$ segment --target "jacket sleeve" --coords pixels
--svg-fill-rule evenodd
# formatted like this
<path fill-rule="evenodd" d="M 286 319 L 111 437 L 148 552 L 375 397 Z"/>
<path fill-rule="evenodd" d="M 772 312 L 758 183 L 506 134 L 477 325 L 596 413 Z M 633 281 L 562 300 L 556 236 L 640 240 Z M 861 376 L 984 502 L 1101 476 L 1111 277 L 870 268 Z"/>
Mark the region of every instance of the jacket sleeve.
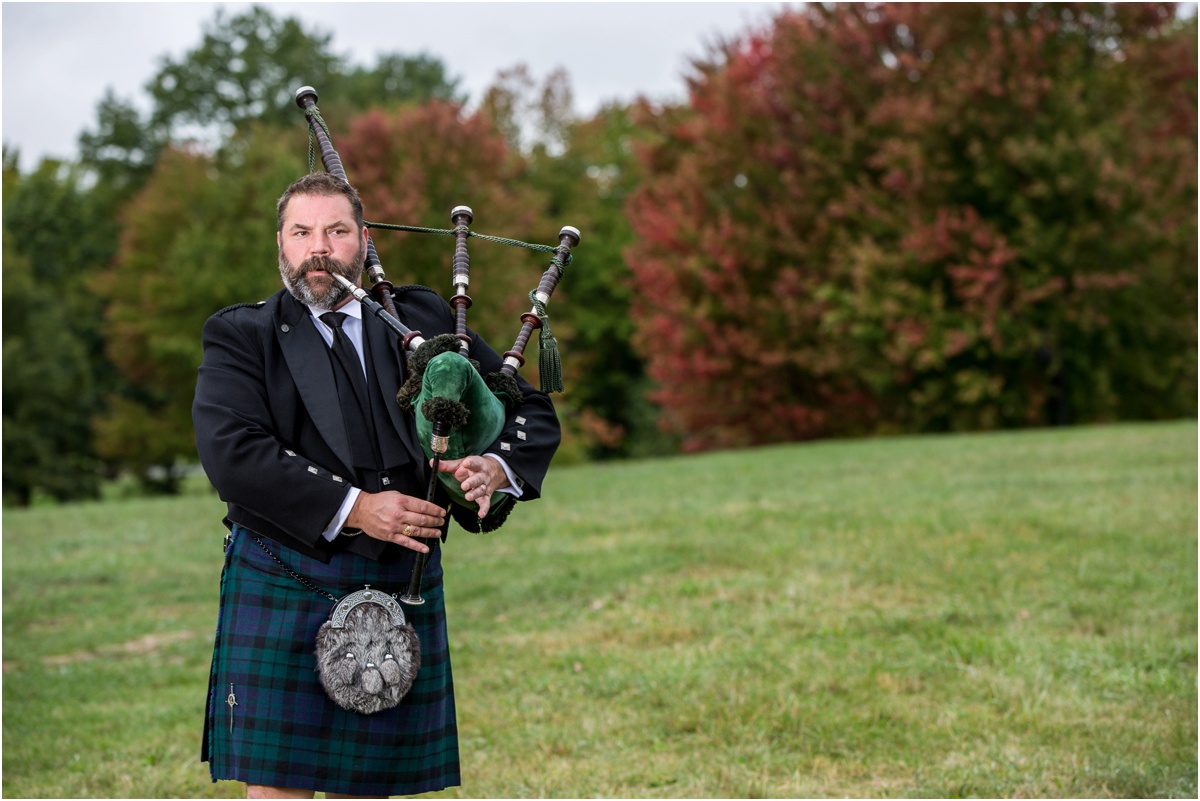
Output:
<path fill-rule="evenodd" d="M 223 501 L 243 508 L 303 542 L 314 545 L 350 490 L 350 481 L 318 465 L 288 447 L 275 427 L 264 326 L 255 325 L 256 309 L 244 309 L 230 314 L 219 313 L 207 320 L 202 333 L 203 353 L 193 407 L 193 419 L 199 456 L 206 473 Z"/>

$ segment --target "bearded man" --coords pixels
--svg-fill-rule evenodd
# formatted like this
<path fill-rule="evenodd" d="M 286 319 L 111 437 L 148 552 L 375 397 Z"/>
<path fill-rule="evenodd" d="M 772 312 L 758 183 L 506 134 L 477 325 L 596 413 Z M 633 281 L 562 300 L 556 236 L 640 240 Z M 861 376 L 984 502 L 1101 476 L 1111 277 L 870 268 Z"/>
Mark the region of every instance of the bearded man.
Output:
<path fill-rule="evenodd" d="M 202 466 L 227 505 L 225 559 L 202 750 L 214 780 L 245 781 L 248 797 L 389 796 L 434 791 L 460 783 L 457 732 L 443 593 L 442 549 L 428 545 L 446 534 L 446 496 L 424 501 L 430 468 L 417 439 L 414 419 L 393 400 L 407 373 L 403 348 L 395 335 L 353 299 L 334 274 L 360 284 L 368 236 L 358 195 L 344 180 L 319 172 L 292 183 L 276 204 L 279 269 L 285 288 L 265 301 L 228 307 L 205 324 L 193 418 Z M 341 708 L 324 693 L 316 671 L 313 641 L 337 599 L 368 585 L 390 594 L 404 591 L 418 553 L 429 554 L 421 590 L 426 604 L 404 609 L 420 640 L 420 671 L 400 705 L 367 716 Z M 484 454 L 442 462 L 484 517 L 496 491 L 535 500 L 561 434 L 550 398 L 520 380 L 525 400 Z M 392 293 L 401 322 L 428 337 L 454 331 L 452 309 L 430 289 L 408 285 Z M 473 332 L 469 356 L 487 373 L 500 369 L 501 357 Z"/>

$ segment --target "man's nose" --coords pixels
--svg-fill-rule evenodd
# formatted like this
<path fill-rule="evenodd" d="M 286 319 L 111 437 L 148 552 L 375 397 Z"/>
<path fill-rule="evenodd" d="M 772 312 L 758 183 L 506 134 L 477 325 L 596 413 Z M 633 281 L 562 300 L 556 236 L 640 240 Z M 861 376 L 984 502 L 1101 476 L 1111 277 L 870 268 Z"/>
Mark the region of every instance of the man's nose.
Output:
<path fill-rule="evenodd" d="M 327 255 L 330 251 L 330 240 L 328 236 L 325 232 L 314 232 L 310 242 L 310 253 L 317 255 Z"/>

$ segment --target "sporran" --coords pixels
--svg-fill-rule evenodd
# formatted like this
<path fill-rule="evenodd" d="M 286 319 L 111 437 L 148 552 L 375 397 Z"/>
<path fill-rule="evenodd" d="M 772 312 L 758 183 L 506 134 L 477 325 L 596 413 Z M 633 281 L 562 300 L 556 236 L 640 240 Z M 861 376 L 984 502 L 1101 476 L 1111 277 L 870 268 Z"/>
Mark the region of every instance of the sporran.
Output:
<path fill-rule="evenodd" d="M 362 714 L 373 714 L 396 706 L 411 688 L 420 667 L 420 650 L 419 639 L 412 625 L 407 622 L 400 604 L 394 596 L 367 586 L 340 599 L 317 587 L 283 563 L 257 536 L 253 540 L 295 580 L 336 603 L 328 619 L 318 630 L 315 641 L 315 653 L 319 678 L 329 698 L 341 708 Z"/>
<path fill-rule="evenodd" d="M 346 596 L 337 603 L 329 619 L 320 628 L 316 637 L 316 654 L 318 674 L 328 696 L 342 708 L 363 714 L 371 714 L 394 707 L 410 689 L 420 667 L 419 640 L 412 626 L 407 623 L 399 603 L 394 597 L 367 587 Z"/>

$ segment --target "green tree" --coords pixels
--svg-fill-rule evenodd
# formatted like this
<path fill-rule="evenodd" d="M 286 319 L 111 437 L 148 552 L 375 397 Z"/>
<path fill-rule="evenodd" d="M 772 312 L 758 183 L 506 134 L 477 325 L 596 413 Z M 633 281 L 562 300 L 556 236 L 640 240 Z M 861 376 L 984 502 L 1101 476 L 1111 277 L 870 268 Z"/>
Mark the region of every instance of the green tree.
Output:
<path fill-rule="evenodd" d="M 379 56 L 374 65 L 369 67 L 358 66 L 348 70 L 333 79 L 328 87 L 316 87 L 322 95 L 329 98 L 328 108 L 340 113 L 363 111 L 370 108 L 392 108 L 398 105 L 420 103 L 430 100 L 440 100 L 464 103 L 467 98 L 458 88 L 459 79 L 448 75 L 442 60 L 427 54 L 412 56 L 393 53 Z"/>
<path fill-rule="evenodd" d="M 94 175 L 96 195 L 111 207 L 117 208 L 126 201 L 145 183 L 166 140 L 165 134 L 146 120 L 130 101 L 119 99 L 110 87 L 96 107 L 96 130 L 86 130 L 79 136 L 80 165 Z"/>
<path fill-rule="evenodd" d="M 632 147 L 639 134 L 627 107 L 613 104 L 600 110 L 590 119 L 581 119 L 575 113 L 569 79 L 564 70 L 554 70 L 539 83 L 522 63 L 500 72 L 480 104 L 481 112 L 491 118 L 514 152 L 525 152 L 527 164 L 522 179 L 544 197 L 549 219 L 581 229 L 582 243 L 557 292 L 551 321 L 563 353 L 566 391 L 559 402 L 566 432 L 564 451 L 577 450 L 582 457 L 602 458 L 665 453 L 677 446 L 658 432 L 656 408 L 646 398 L 647 381 L 643 361 L 631 348 L 630 286 L 623 251 L 633 243 L 633 233 L 623 211 L 629 195 L 643 176 Z"/>
<path fill-rule="evenodd" d="M 98 491 L 99 464 L 92 446 L 90 419 L 100 409 L 100 391 L 109 375 L 105 369 L 98 330 L 100 307 L 85 285 L 88 272 L 108 258 L 104 236 L 97 236 L 94 210 L 78 187 L 75 174 L 58 161 L 44 160 L 32 174 L 22 177 L 15 166 L 15 155 L 4 154 L 3 392 L 3 480 L 5 501 L 27 504 L 38 489 L 60 500 L 95 496 Z"/>
<path fill-rule="evenodd" d="M 295 17 L 276 17 L 268 7 L 254 6 L 248 12 L 230 16 L 221 8 L 205 29 L 201 43 L 178 60 L 164 57 L 158 71 L 146 87 L 155 105 L 149 127 L 166 132 L 174 141 L 195 136 L 218 145 L 250 121 L 292 127 L 298 112 L 293 103 L 294 92 L 302 85 L 313 85 L 335 116 L 345 116 L 374 107 L 386 107 L 435 99 L 464 101 L 457 88 L 458 80 L 447 75 L 443 62 L 427 54 L 411 56 L 395 53 L 380 55 L 373 65 L 350 67 L 347 59 L 331 50 L 332 34 L 307 27 Z"/>
<path fill-rule="evenodd" d="M 429 56 L 384 55 L 373 66 L 350 69 L 330 48 L 331 36 L 257 6 L 235 16 L 218 9 L 199 45 L 177 60 L 167 57 L 146 87 L 154 106 L 148 117 L 110 91 L 98 106 L 96 128 L 81 135 L 81 163 L 94 180 L 89 195 L 100 214 L 93 225 L 108 235 L 110 257 L 121 242 L 118 262 L 90 286 L 109 303 L 106 323 L 97 350 L 120 369 L 121 381 L 104 384 L 105 411 L 95 422 L 96 448 L 107 459 L 133 470 L 152 488 L 170 491 L 176 487 L 181 468 L 194 454 L 188 409 L 199 356 L 199 329 L 207 315 L 255 290 L 261 298 L 277 285 L 272 239 L 274 201 L 281 189 L 304 172 L 303 116 L 292 101 L 295 89 L 306 82 L 318 87 L 336 113 L 349 117 L 359 104 L 389 106 L 457 95 L 456 81 L 448 78 L 441 63 Z M 248 276 L 244 266 L 265 261 L 265 269 Z"/>
<path fill-rule="evenodd" d="M 106 329 L 109 356 L 129 382 L 126 392 L 108 398 L 109 410 L 97 423 L 97 447 L 104 457 L 133 469 L 149 488 L 170 492 L 176 490 L 182 467 L 196 458 L 190 411 L 201 352 L 200 331 L 207 317 L 224 306 L 263 299 L 281 286 L 276 264 L 274 202 L 284 187 L 304 172 L 303 149 L 281 141 L 273 129 L 251 125 L 217 156 L 171 147 L 163 152 L 148 183 L 126 209 L 121 247 L 113 267 L 97 281 L 97 288 L 109 301 Z"/>
<path fill-rule="evenodd" d="M 233 16 L 219 8 L 204 30 L 201 43 L 177 60 L 165 55 L 146 88 L 152 102 L 152 111 L 144 117 L 130 100 L 118 98 L 110 88 L 97 106 L 95 128 L 80 134 L 81 163 L 95 174 L 97 188 L 114 208 L 124 203 L 145 183 L 163 146 L 196 138 L 214 151 L 245 125 L 255 121 L 295 128 L 299 113 L 292 102 L 295 90 L 305 84 L 314 85 L 336 115 L 348 116 L 374 106 L 387 107 L 431 99 L 466 100 L 458 91 L 458 79 L 449 77 L 442 62 L 429 55 L 384 54 L 371 66 L 348 67 L 345 58 L 331 51 L 331 34 L 306 28 L 296 17 L 276 17 L 267 7 L 257 6 Z"/>
<path fill-rule="evenodd" d="M 779 15 L 768 28 L 722 45 L 696 68 L 688 109 L 643 109 L 657 140 L 642 156 L 651 178 L 629 206 L 639 241 L 630 254 L 637 287 L 638 346 L 649 359 L 671 422 L 697 448 L 884 429 L 945 430 L 1136 416 L 1175 416 L 1195 413 L 1195 56 L 1195 21 L 1181 26 L 1165 5 L 808 5 Z"/>
<path fill-rule="evenodd" d="M 634 325 L 630 312 L 633 292 L 624 253 L 634 243 L 633 230 L 623 210 L 644 174 L 633 152 L 639 133 L 628 106 L 613 104 L 601 109 L 589 119 L 575 120 L 561 127 L 561 150 L 534 145 L 528 179 L 548 196 L 549 213 L 580 228 L 584 239 L 566 279 L 561 315 L 571 321 L 563 340 L 567 388 L 565 396 L 589 456 L 595 458 L 658 455 L 676 450 L 677 444 L 659 432 L 656 409 L 647 398 L 648 384 L 644 360 L 632 348 Z"/>
<path fill-rule="evenodd" d="M 224 9 L 218 9 L 212 22 L 206 26 L 201 43 L 178 60 L 163 56 L 159 70 L 146 87 L 154 103 L 151 126 L 164 129 L 172 139 L 186 138 L 195 133 L 217 131 L 207 139 L 222 142 L 251 119 L 282 125 L 294 122 L 296 111 L 292 101 L 295 90 L 304 83 L 320 87 L 341 70 L 339 57 L 330 50 L 331 34 L 307 29 L 294 17 L 277 18 L 264 6 L 253 6 L 249 11 L 229 17 Z"/>

